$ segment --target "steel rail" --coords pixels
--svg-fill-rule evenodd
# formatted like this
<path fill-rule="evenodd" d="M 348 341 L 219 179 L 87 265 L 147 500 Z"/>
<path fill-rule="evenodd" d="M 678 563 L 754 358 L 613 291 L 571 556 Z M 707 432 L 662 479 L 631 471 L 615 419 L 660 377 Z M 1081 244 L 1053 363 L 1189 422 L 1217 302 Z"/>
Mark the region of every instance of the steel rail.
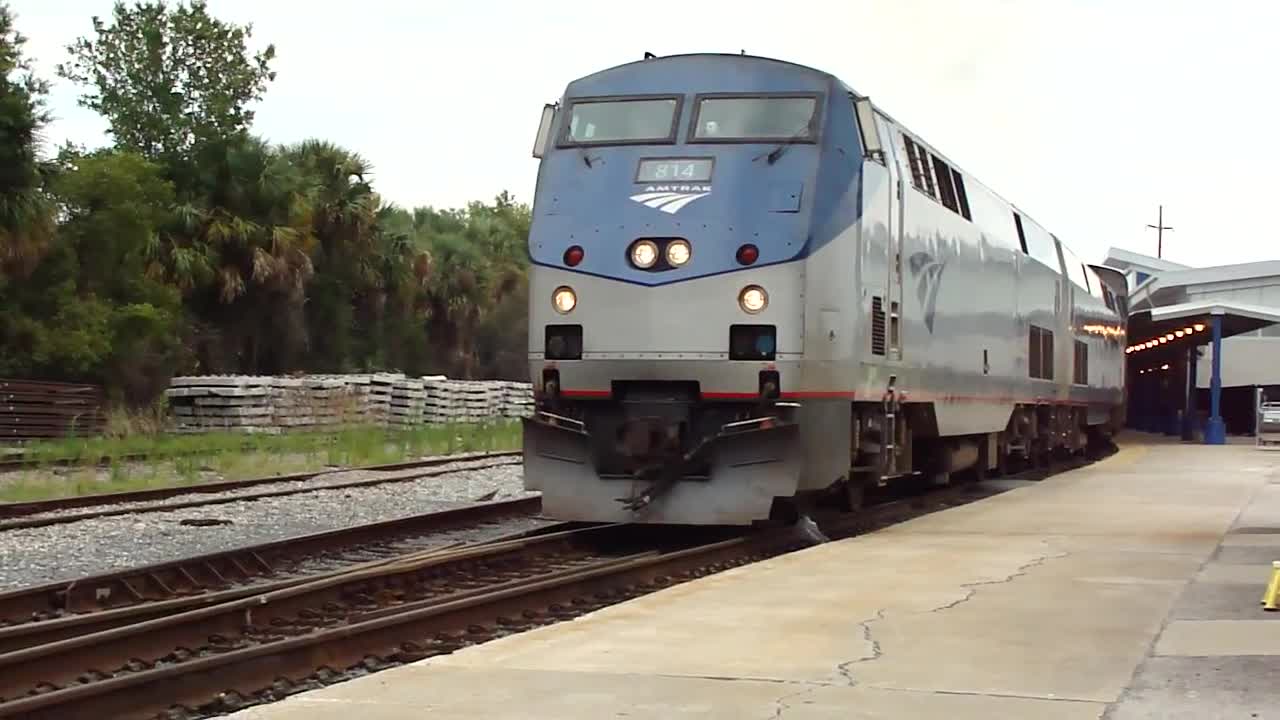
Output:
<path fill-rule="evenodd" d="M 7 591 L 0 594 L 0 650 L 31 644 L 31 634 L 48 631 L 71 632 L 92 626 L 88 616 L 111 612 L 121 619 L 131 617 L 128 611 L 168 602 L 165 607 L 185 607 L 201 602 L 200 597 L 299 575 L 314 574 L 329 568 L 338 569 L 379 557 L 396 557 L 443 532 L 487 527 L 520 518 L 537 518 L 542 504 L 539 496 L 493 501 L 395 519 L 330 530 L 223 551 Z"/>
<path fill-rule="evenodd" d="M 780 553 L 805 543 L 792 529 L 756 531 L 724 539 L 685 536 L 680 547 L 629 547 L 620 558 L 601 558 L 599 554 L 559 555 L 559 566 L 530 563 L 519 569 L 495 560 L 494 553 L 518 554 L 531 546 L 556 547 L 556 541 L 637 530 L 634 526 L 612 525 L 480 547 L 433 551 L 411 559 L 390 562 L 219 605 L 0 656 L 0 717 L 59 718 L 152 718 L 218 714 L 391 665 L 454 651 L 463 646 L 567 618 L 681 581 Z M 1006 491 L 1010 486 L 962 483 L 874 505 L 824 528 L 832 538 L 844 537 Z M 446 566 L 465 574 L 461 582 L 438 574 Z M 437 590 L 413 591 L 414 582 L 433 583 Z M 466 579 L 467 568 L 479 574 Z"/>
<path fill-rule="evenodd" d="M 0 474 L 50 467 L 74 467 L 102 469 L 108 467 L 114 462 L 130 463 L 155 461 L 160 462 L 192 457 L 204 456 L 221 452 L 235 452 L 237 448 L 225 448 L 221 450 L 187 450 L 157 453 L 136 452 L 111 455 L 104 454 L 85 457 L 64 457 L 44 458 L 26 457 L 24 453 L 12 453 L 0 456 Z M 246 442 L 239 447 L 238 451 L 247 452 L 255 450 L 255 444 Z M 319 443 L 313 447 L 320 450 L 330 447 L 332 443 Z M 388 465 L 402 464 L 414 461 L 402 461 Z"/>
<path fill-rule="evenodd" d="M 333 489 L 344 489 L 402 482 L 471 470 L 518 464 L 519 451 L 504 451 L 464 457 L 434 458 L 397 464 L 269 477 L 169 488 L 157 488 L 148 490 L 99 494 L 32 502 L 0 504 L 0 517 L 16 517 L 20 519 L 0 522 L 0 531 L 61 524 L 102 517 L 165 511 L 230 503 Z M 318 477 L 341 472 L 364 471 L 391 471 L 427 468 L 458 462 L 470 462 L 495 460 L 487 464 L 455 470 L 445 469 L 388 478 L 376 478 L 321 485 L 307 484 Z M 205 495 L 274 483 L 298 483 L 299 487 L 144 506 L 112 507 L 126 503 L 191 495 Z M 107 509 L 60 515 L 42 515 L 49 512 L 89 506 L 101 506 Z"/>
<path fill-rule="evenodd" d="M 459 593 L 480 592 L 509 581 L 512 573 L 537 576 L 601 561 L 596 542 L 618 542 L 626 526 L 610 525 L 473 545 L 455 549 L 432 549 L 376 566 L 317 579 L 296 586 L 117 628 L 0 655 L 0 695 L 12 701 L 25 693 L 52 687 L 81 690 L 100 674 L 126 675 L 182 663 L 184 652 L 219 653 L 233 648 L 227 643 L 251 646 L 272 644 L 292 635 L 316 632 L 346 621 L 359 612 L 422 600 L 437 594 L 453 599 Z M 0 718 L 10 710 L 6 704 L 0 703 Z"/>
<path fill-rule="evenodd" d="M 274 482 L 299 482 L 334 473 L 357 471 L 393 471 L 425 467 L 454 462 L 462 462 L 520 455 L 521 450 L 466 453 L 429 457 L 394 463 L 323 470 L 237 480 L 221 481 L 191 485 L 106 493 L 100 493 L 23 502 L 12 502 L 0 503 L 0 518 L 21 516 L 80 507 L 162 499 L 190 494 L 215 493 Z"/>
<path fill-rule="evenodd" d="M 113 717 L 150 717 L 175 707 L 206 708 L 238 693 L 245 698 L 282 683 L 286 688 L 304 682 L 320 668 L 337 670 L 422 658 L 503 634 L 558 620 L 669 584 L 793 549 L 808 544 L 790 528 L 751 532 L 701 528 L 712 539 L 684 540 L 673 551 L 644 546 L 617 559 L 587 554 L 576 558 L 550 553 L 560 564 L 542 572 L 497 583 L 472 580 L 448 583 L 449 594 L 415 597 L 403 589 L 432 566 L 493 567 L 496 556 L 559 547 L 559 543 L 612 533 L 638 532 L 636 527 L 618 524 L 455 550 L 331 577 L 280 591 L 0 656 L 0 716 L 79 718 L 110 710 Z M 830 534 L 846 536 L 910 516 L 991 494 L 972 485 L 958 485 L 875 505 L 867 513 L 833 523 Z M 398 593 L 396 600 L 387 602 L 388 593 Z M 735 533 L 725 540 L 715 533 Z"/>
<path fill-rule="evenodd" d="M 789 533 L 770 533 L 767 538 L 739 537 L 667 551 L 647 549 L 613 558 L 589 557 L 580 565 L 452 593 L 441 598 L 347 613 L 349 622 L 336 621 L 315 610 L 306 627 L 282 620 L 288 611 L 300 618 L 303 608 L 282 598 L 254 598 L 186 615 L 204 614 L 235 633 L 246 624 L 275 631 L 266 642 L 215 646 L 227 636 L 206 634 L 212 623 L 200 627 L 207 632 L 197 642 L 215 645 L 208 653 L 147 664 L 134 645 L 124 646 L 125 633 L 110 633 L 0 657 L 5 694 L 24 682 L 37 693 L 0 703 L 0 717 L 52 718 L 149 717 L 177 706 L 199 706 L 214 702 L 228 690 L 249 694 L 271 686 L 277 678 L 304 679 L 318 668 L 349 667 L 383 656 L 394 656 L 398 661 L 450 651 L 466 640 L 582 613 L 584 607 L 607 603 L 629 592 L 637 594 L 677 580 L 747 562 L 771 549 L 780 552 L 799 544 Z M 157 634 L 148 649 L 174 648 L 173 640 L 190 643 L 198 634 L 187 629 L 194 620 L 180 617 L 167 619 L 164 635 Z M 396 567 L 394 573 L 415 573 L 428 564 L 450 562 L 468 551 L 448 551 Z M 66 668 L 101 667 L 123 659 L 122 672 L 104 677 L 77 677 Z M 348 584 L 387 576 L 389 567 L 342 581 Z M 37 679 L 53 673 L 58 682 Z M 303 589 L 288 590 L 297 598 Z M 489 554 L 490 548 L 469 551 Z"/>

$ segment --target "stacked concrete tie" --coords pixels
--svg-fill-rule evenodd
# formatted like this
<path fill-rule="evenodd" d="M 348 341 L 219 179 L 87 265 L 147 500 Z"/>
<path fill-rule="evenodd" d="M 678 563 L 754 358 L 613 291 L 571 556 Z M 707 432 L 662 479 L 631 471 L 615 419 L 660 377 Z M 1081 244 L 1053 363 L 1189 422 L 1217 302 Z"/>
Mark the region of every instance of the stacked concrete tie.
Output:
<path fill-rule="evenodd" d="M 369 409 L 368 397 L 370 384 L 368 375 L 279 377 L 273 379 L 271 389 L 271 406 L 274 425 L 281 428 L 300 427 L 328 427 L 364 424 L 368 421 Z"/>
<path fill-rule="evenodd" d="M 180 432 L 203 432 L 219 430 L 277 433 L 285 430 L 374 424 L 398 427 L 412 427 L 430 424 L 479 423 L 529 416 L 534 403 L 529 383 L 482 380 L 453 380 L 444 376 L 410 377 L 396 373 L 317 375 L 279 377 L 259 376 L 191 376 L 174 378 L 166 392 L 172 412 L 174 428 Z"/>
<path fill-rule="evenodd" d="M 503 385 L 503 396 L 500 413 L 501 417 L 516 418 L 528 417 L 532 414 L 535 403 L 531 384 L 511 381 L 500 381 Z"/>
<path fill-rule="evenodd" d="M 367 397 L 369 408 L 369 421 L 375 423 L 385 423 L 390 415 L 391 401 L 394 383 L 406 377 L 400 373 L 374 373 L 370 378 L 369 393 Z"/>
<path fill-rule="evenodd" d="M 390 425 L 407 426 L 415 426 L 423 424 L 423 414 L 425 395 L 423 378 L 404 378 L 395 381 L 392 385 L 389 413 L 387 420 Z"/>
<path fill-rule="evenodd" d="M 169 401 L 172 413 L 173 429 L 179 432 L 195 433 L 231 429 L 247 432 L 279 432 L 273 417 L 271 392 L 275 378 L 267 376 L 198 376 L 198 377 L 174 377 L 165 393 Z"/>
<path fill-rule="evenodd" d="M 427 396 L 428 410 L 425 421 L 434 424 L 465 422 L 480 422 L 500 415 L 499 410 L 504 390 L 501 381 L 469 381 L 453 380 L 438 376 L 427 379 Z"/>

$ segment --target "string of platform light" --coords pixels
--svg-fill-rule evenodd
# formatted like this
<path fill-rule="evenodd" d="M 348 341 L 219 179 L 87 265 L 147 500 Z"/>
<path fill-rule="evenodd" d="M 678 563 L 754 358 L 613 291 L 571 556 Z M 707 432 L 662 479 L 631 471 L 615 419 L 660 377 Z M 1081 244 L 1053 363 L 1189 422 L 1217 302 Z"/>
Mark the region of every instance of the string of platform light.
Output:
<path fill-rule="evenodd" d="M 1150 340 L 1127 347 L 1125 351 L 1128 354 L 1154 348 L 1180 338 L 1199 332 L 1204 332 L 1207 326 L 1199 322 L 1195 324 L 1166 334 Z"/>

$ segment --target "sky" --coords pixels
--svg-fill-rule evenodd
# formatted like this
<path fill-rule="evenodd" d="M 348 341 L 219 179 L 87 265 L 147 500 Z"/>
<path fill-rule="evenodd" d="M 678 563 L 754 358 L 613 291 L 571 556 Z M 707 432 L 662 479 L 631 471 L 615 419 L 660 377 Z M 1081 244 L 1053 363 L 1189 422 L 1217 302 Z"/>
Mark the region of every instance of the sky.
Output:
<path fill-rule="evenodd" d="M 543 104 L 557 101 L 569 80 L 653 54 L 741 51 L 810 65 L 838 76 L 990 188 L 1020 207 L 1089 262 L 1100 262 L 1110 246 L 1155 255 L 1157 206 L 1164 205 L 1164 258 L 1197 266 L 1280 259 L 1277 224 L 1269 217 L 1277 202 L 1280 135 L 1272 127 L 1277 116 L 1275 27 L 1280 26 L 1280 3 L 1263 0 L 837 0 L 806 3 L 738 1 L 557 3 L 514 0 L 209 0 L 210 10 L 221 19 L 253 25 L 253 48 L 275 44 L 277 77 L 256 109 L 255 132 L 278 144 L 322 137 L 356 151 L 373 165 L 375 186 L 386 200 L 402 206 L 456 207 L 506 191 L 531 203 L 538 166 L 530 151 Z M 54 76 L 70 42 L 92 32 L 91 16 L 109 17 L 114 0 L 9 0 L 39 74 L 54 82 L 50 105 L 56 119 L 44 134 L 51 147 L 68 140 L 93 147 L 110 143 L 105 120 L 77 105 L 78 89 Z"/>

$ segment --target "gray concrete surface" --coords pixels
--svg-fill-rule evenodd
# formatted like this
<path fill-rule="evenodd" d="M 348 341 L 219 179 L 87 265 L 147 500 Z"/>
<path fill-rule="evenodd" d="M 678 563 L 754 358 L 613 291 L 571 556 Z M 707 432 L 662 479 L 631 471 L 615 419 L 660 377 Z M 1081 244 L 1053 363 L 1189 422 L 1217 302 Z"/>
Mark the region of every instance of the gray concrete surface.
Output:
<path fill-rule="evenodd" d="M 453 718 L 843 718 L 1109 718 L 1275 718 L 1280 661 L 1280 624 L 1258 604 L 1267 578 L 1252 571 L 1280 556 L 1280 545 L 1249 538 L 1272 538 L 1280 527 L 1280 458 L 1243 446 L 1184 446 L 1150 437 L 1093 466 L 854 539 L 831 543 L 674 587 L 570 621 L 237 713 L 238 720 Z"/>
<path fill-rule="evenodd" d="M 1264 612 L 1259 604 L 1275 560 L 1280 560 L 1280 477 L 1270 471 L 1237 516 L 1225 537 L 1196 575 L 1190 579 L 1173 606 L 1149 657 L 1141 663 L 1131 684 L 1105 716 L 1109 720 L 1260 720 L 1280 718 L 1280 612 Z"/>

